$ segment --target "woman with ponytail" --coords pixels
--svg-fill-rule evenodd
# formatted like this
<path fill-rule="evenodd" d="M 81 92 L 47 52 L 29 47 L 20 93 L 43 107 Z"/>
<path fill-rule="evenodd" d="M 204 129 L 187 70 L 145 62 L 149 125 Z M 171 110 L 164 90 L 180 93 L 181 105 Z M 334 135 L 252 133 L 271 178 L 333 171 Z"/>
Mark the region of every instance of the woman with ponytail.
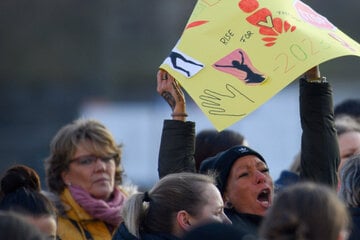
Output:
<path fill-rule="evenodd" d="M 188 231 L 199 225 L 210 222 L 214 222 L 230 223 L 230 221 L 223 212 L 224 205 L 220 193 L 214 184 L 214 179 L 210 176 L 194 173 L 184 173 L 170 174 L 161 179 L 152 189 L 147 192 L 134 194 L 126 201 L 122 210 L 122 216 L 124 221 L 114 236 L 112 240 L 134 240 L 138 239 L 147 240 L 175 240 L 179 239 Z"/>

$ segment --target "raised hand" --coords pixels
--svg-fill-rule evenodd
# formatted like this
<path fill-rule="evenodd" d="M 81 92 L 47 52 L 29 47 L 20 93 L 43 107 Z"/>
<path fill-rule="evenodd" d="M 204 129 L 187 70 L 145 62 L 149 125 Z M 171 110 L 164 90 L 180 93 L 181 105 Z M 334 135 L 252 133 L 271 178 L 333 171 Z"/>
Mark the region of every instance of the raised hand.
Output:
<path fill-rule="evenodd" d="M 172 110 L 172 114 L 173 120 L 178 120 L 185 121 L 187 116 L 186 111 L 186 106 L 185 97 L 183 92 L 180 86 L 174 77 L 173 77 L 168 73 L 164 70 L 160 69 L 157 74 L 157 91 L 165 100 L 168 103 Z"/>
<path fill-rule="evenodd" d="M 315 81 L 321 79 L 321 76 L 318 64 L 317 66 L 315 66 L 305 72 L 304 75 L 305 79 L 306 79 L 311 82 L 311 81 Z"/>

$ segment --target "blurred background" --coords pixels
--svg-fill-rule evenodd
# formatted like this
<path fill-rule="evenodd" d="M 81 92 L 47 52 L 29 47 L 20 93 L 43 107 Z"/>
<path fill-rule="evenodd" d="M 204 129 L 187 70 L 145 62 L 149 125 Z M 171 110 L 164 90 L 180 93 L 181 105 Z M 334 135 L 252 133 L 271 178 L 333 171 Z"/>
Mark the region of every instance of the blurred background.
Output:
<path fill-rule="evenodd" d="M 195 0 L 109 0 L 95 1 L 63 0 L 59 1 L 37 0 L 1 0 L 0 5 L 0 173 L 9 166 L 16 163 L 26 164 L 36 169 L 43 179 L 44 175 L 43 161 L 48 155 L 50 141 L 60 127 L 79 117 L 91 117 L 102 121 L 113 133 L 118 142 L 123 144 L 123 163 L 128 181 L 145 188 L 150 187 L 157 179 L 157 157 L 163 120 L 170 117 L 170 109 L 156 92 L 156 73 L 158 67 L 178 40 L 196 2 Z M 299 150 L 301 133 L 298 110 L 298 81 L 295 81 L 257 110 L 241 121 L 229 127 L 245 135 L 251 146 L 263 154 L 270 166 L 272 177 L 277 178 L 281 170 L 288 167 Z M 358 57 L 347 56 L 329 61 L 321 65 L 321 71 L 333 85 L 335 104 L 347 98 L 359 97 L 358 92 L 360 86 L 358 69 L 360 61 Z M 359 43 L 360 0 L 334 1 L 309 0 L 304 2 L 326 17 L 336 26 Z M 197 122 L 197 131 L 212 127 L 208 120 L 187 96 L 189 111 L 189 120 Z"/>

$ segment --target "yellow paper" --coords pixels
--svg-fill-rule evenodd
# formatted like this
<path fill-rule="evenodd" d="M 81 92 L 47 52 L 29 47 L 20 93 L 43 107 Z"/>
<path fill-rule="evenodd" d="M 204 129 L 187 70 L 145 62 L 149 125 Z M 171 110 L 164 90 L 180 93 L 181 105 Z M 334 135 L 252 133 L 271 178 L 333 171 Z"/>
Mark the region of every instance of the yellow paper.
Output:
<path fill-rule="evenodd" d="M 310 68 L 323 62 L 340 56 L 351 55 L 360 56 L 360 45 L 338 29 L 330 22 L 301 1 L 281 0 L 272 1 L 268 0 L 199 0 L 178 42 L 160 67 L 166 70 L 176 78 L 210 120 L 217 130 L 223 130 L 249 114 Z"/>

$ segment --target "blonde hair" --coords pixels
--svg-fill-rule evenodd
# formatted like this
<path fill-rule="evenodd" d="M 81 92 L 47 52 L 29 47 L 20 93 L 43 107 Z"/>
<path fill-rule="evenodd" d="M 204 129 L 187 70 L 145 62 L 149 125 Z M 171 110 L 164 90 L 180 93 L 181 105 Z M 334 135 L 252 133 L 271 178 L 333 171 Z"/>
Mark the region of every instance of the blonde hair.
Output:
<path fill-rule="evenodd" d="M 116 163 L 115 179 L 116 185 L 122 184 L 122 175 L 123 171 L 120 165 L 121 161 L 121 145 L 117 145 L 109 130 L 102 124 L 96 120 L 86 119 L 78 119 L 71 123 L 66 125 L 59 130 L 52 140 L 50 146 L 50 156 L 45 160 L 46 176 L 46 182 L 50 191 L 60 194 L 66 186 L 61 177 L 61 173 L 67 170 L 71 159 L 75 153 L 79 145 L 82 144 L 87 148 L 96 154 L 103 155 L 114 155 L 115 165 Z"/>
<path fill-rule="evenodd" d="M 139 238 L 140 236 L 140 232 L 153 233 L 172 233 L 174 225 L 175 217 L 178 211 L 183 210 L 187 211 L 191 216 L 197 216 L 202 208 L 207 202 L 207 198 L 203 193 L 206 184 L 214 184 L 214 180 L 211 176 L 195 173 L 191 173 L 184 172 L 180 173 L 170 174 L 160 180 L 149 192 L 143 193 L 138 193 L 131 196 L 125 203 L 122 209 L 122 215 L 125 225 L 132 234 Z"/>

